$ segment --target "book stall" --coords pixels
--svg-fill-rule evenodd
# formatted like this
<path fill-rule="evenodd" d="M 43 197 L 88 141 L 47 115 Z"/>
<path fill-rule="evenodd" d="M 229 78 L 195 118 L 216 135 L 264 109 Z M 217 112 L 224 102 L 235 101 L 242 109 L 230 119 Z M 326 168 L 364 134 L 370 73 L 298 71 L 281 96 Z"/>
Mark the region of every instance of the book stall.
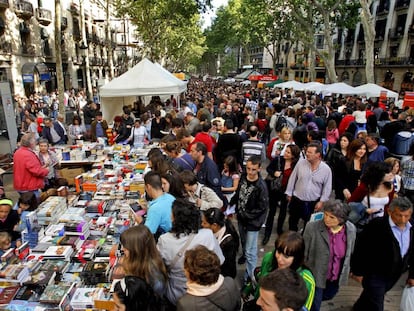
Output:
<path fill-rule="evenodd" d="M 113 310 L 111 291 L 114 285 L 122 276 L 118 273 L 120 253 L 119 242 L 120 234 L 135 223 L 135 213 L 145 216 L 145 200 L 140 198 L 144 195 L 143 172 L 147 164 L 146 155 L 152 146 L 130 150 L 130 146 L 118 146 L 104 147 L 100 145 L 80 147 L 76 152 L 76 161 L 87 161 L 92 168 L 85 172 L 78 170 L 78 175 L 72 175 L 73 180 L 68 180 L 70 187 L 60 187 L 57 196 L 51 196 L 41 203 L 36 211 L 29 212 L 24 220 L 26 227 L 22 234 L 22 246 L 8 250 L 1 256 L 0 271 L 0 310 Z M 62 148 L 63 157 L 69 160 L 66 151 Z M 74 153 L 72 148 L 69 153 Z"/>

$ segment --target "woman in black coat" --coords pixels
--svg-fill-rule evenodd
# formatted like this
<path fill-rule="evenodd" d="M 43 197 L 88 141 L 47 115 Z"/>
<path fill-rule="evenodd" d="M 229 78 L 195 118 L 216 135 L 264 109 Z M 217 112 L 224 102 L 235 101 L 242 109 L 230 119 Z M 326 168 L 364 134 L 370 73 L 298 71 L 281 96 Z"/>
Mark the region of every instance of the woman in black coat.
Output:
<path fill-rule="evenodd" d="M 239 243 L 239 237 L 237 232 L 235 228 L 230 219 L 226 218 L 224 214 L 220 209 L 216 208 L 211 208 L 204 211 L 202 217 L 202 227 L 212 230 L 214 235 L 217 239 L 224 256 L 225 260 L 221 267 L 221 274 L 224 276 L 229 276 L 235 278 L 237 273 L 236 260 L 236 256 L 238 251 Z"/>

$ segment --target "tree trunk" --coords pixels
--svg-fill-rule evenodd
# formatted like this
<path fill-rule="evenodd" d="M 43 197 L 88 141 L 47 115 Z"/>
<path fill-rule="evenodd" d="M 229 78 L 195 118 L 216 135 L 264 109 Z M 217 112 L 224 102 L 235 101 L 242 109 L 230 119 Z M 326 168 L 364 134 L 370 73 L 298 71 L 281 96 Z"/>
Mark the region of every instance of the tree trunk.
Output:
<path fill-rule="evenodd" d="M 55 46 L 56 69 L 57 83 L 58 94 L 59 104 L 59 113 L 65 118 L 64 92 L 65 90 L 64 83 L 63 68 L 62 61 L 61 38 L 61 7 L 60 0 L 55 0 L 55 24 L 54 22 L 55 30 L 55 36 L 54 34 Z"/>
<path fill-rule="evenodd" d="M 330 18 L 329 16 L 330 12 L 324 12 L 323 16 L 324 26 L 324 40 L 327 45 L 327 50 L 323 54 L 323 56 L 328 77 L 330 83 L 334 83 L 338 82 L 335 65 L 335 49 L 331 36 Z"/>
<path fill-rule="evenodd" d="M 315 81 L 316 77 L 315 62 L 316 53 L 313 49 L 309 49 L 308 58 L 308 65 L 309 77 L 308 75 L 309 81 L 307 82 L 311 82 Z"/>
<path fill-rule="evenodd" d="M 375 34 L 376 34 L 375 29 L 375 21 L 370 11 L 370 7 L 373 0 L 360 0 L 361 8 L 361 14 L 360 12 L 361 21 L 364 31 L 365 38 L 366 62 L 365 68 L 366 76 L 366 83 L 375 83 L 374 64 L 374 54 L 375 54 L 374 50 Z"/>

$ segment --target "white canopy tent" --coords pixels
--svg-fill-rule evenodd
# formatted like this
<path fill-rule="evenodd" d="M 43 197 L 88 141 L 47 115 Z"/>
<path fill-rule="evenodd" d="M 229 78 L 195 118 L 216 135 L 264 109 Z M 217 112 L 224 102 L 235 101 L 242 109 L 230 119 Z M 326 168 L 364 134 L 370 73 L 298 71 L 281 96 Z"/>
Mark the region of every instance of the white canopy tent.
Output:
<path fill-rule="evenodd" d="M 352 95 L 356 95 L 361 94 L 361 91 L 360 91 L 353 87 L 345 83 L 341 82 L 337 83 L 335 83 L 326 85 L 324 89 L 322 91 L 323 94 L 333 94 L 331 93 L 337 94 Z"/>
<path fill-rule="evenodd" d="M 370 83 L 368 83 L 354 88 L 363 93 L 359 93 L 359 94 L 364 95 L 368 98 L 373 97 L 380 97 L 382 91 L 388 92 L 387 93 L 386 97 L 394 98 L 394 102 L 398 101 L 398 93 L 395 92 L 380 86 L 376 84 Z"/>
<path fill-rule="evenodd" d="M 114 116 L 122 114 L 122 106 L 131 104 L 135 101 L 137 96 L 154 95 L 177 95 L 187 90 L 187 83 L 177 78 L 160 65 L 153 63 L 145 58 L 132 68 L 122 75 L 114 79 L 100 88 L 100 96 L 102 100 L 101 108 L 104 118 L 111 122 Z"/>
<path fill-rule="evenodd" d="M 300 82 L 293 80 L 291 81 L 289 81 L 281 83 L 275 85 L 274 88 L 287 89 L 299 90 L 300 91 L 304 90 L 304 84 Z"/>
<path fill-rule="evenodd" d="M 318 93 L 318 94 L 322 92 L 322 90 L 327 86 L 319 82 L 309 82 L 304 84 L 304 89 L 305 91 L 309 91 L 313 92 Z"/>

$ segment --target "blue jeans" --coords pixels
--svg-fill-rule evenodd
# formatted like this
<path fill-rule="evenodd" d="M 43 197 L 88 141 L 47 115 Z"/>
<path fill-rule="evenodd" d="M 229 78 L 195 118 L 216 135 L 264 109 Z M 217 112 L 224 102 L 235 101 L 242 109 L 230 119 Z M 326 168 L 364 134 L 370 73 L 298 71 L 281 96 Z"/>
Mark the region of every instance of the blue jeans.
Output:
<path fill-rule="evenodd" d="M 339 281 L 326 281 L 326 283 L 325 288 L 316 287 L 315 289 L 315 293 L 313 303 L 311 309 L 311 311 L 319 311 L 321 306 L 322 301 L 329 300 L 330 300 L 335 297 L 339 289 Z"/>
<path fill-rule="evenodd" d="M 362 204 L 363 203 L 357 202 L 350 202 L 349 205 L 351 209 L 350 214 L 349 212 L 348 220 L 352 222 L 354 224 L 356 224 L 365 216 L 367 207 Z"/>
<path fill-rule="evenodd" d="M 238 225 L 240 238 L 243 251 L 243 254 L 246 258 L 246 271 L 244 277 L 245 282 L 249 276 L 253 281 L 254 277 L 254 270 L 257 266 L 258 252 L 258 247 L 257 247 L 259 231 L 247 231 L 247 227 L 239 222 Z"/>

